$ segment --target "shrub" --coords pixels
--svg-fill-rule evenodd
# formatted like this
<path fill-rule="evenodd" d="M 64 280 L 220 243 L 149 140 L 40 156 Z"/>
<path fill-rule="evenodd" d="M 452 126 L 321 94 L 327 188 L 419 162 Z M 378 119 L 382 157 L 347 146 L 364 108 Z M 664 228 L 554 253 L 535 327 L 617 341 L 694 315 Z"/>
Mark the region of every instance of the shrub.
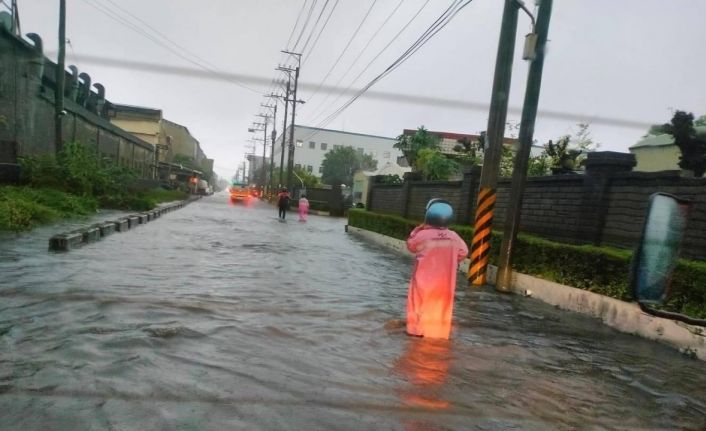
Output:
<path fill-rule="evenodd" d="M 87 215 L 97 211 L 97 201 L 92 198 L 77 197 L 55 189 L 49 188 L 13 187 L 7 187 L 0 187 L 0 230 L 17 231 L 27 230 L 39 224 L 50 222 L 65 217 Z"/>
<path fill-rule="evenodd" d="M 32 228 L 36 224 L 49 222 L 59 218 L 60 216 L 59 212 L 46 206 L 33 201 L 29 199 L 17 198 L 8 199 L 4 196 L 0 201 L 0 230 L 14 231 L 16 232 Z"/>
<path fill-rule="evenodd" d="M 520 235 L 517 240 L 513 262 L 513 269 L 518 272 L 623 300 L 630 300 L 632 295 L 628 291 L 628 278 L 631 255 L 630 251 L 607 247 L 565 244 L 527 235 Z M 670 298 L 664 305 L 664 310 L 677 312 L 700 318 L 706 317 L 706 263 L 700 262 L 680 260 L 674 273 Z M 350 209 L 348 221 L 349 225 L 404 240 L 418 223 L 401 217 L 374 213 L 359 209 Z M 472 227 L 455 225 L 450 227 L 470 244 L 473 232 Z M 498 232 L 492 232 L 492 250 L 499 250 L 502 234 Z M 497 254 L 491 254 L 490 259 L 492 264 L 497 264 Z"/>

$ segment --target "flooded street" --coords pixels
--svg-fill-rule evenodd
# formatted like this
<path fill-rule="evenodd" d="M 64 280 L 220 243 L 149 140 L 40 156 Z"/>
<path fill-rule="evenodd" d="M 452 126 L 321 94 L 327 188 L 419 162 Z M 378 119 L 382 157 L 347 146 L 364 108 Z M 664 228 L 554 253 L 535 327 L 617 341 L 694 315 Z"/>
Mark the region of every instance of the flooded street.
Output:
<path fill-rule="evenodd" d="M 225 194 L 205 198 L 142 227 L 60 255 L 46 252 L 50 235 L 65 230 L 62 226 L 42 228 L 18 237 L 2 237 L 0 256 L 0 430 L 334 430 L 439 430 L 706 429 L 706 363 L 688 358 L 667 347 L 614 331 L 591 318 L 560 311 L 532 299 L 497 294 L 491 289 L 468 289 L 460 276 L 451 341 L 432 341 L 407 337 L 397 320 L 402 319 L 412 261 L 345 233 L 343 219 L 311 216 L 308 223 L 298 223 L 292 211 L 286 223 L 278 223 L 276 209 L 260 202 L 251 207 L 229 205 Z"/>

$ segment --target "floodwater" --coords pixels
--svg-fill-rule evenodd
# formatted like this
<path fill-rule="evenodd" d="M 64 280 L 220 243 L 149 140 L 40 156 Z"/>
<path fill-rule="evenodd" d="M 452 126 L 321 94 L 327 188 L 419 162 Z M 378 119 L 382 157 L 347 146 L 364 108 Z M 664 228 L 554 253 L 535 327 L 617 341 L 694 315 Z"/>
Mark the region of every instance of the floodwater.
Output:
<path fill-rule="evenodd" d="M 139 228 L 65 254 L 47 253 L 47 241 L 51 234 L 66 229 L 67 224 L 38 229 L 21 237 L 4 236 L 0 245 L 0 430 L 448 430 L 585 430 L 706 429 L 706 365 L 658 344 L 614 331 L 593 319 L 561 311 L 531 299 L 497 294 L 490 289 L 468 289 L 460 279 L 451 341 L 436 341 L 407 337 L 397 321 L 402 320 L 411 261 L 343 232 L 345 220 L 311 216 L 308 223 L 298 223 L 293 212 L 280 224 L 274 208 L 261 203 L 250 207 L 229 205 L 224 195 L 214 195 Z"/>

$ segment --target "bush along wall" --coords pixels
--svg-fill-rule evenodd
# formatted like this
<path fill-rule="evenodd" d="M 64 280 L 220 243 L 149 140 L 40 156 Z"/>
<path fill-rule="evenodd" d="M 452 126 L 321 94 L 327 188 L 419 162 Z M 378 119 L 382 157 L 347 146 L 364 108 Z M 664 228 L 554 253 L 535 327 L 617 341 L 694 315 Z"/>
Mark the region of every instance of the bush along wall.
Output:
<path fill-rule="evenodd" d="M 632 252 L 615 248 L 564 244 L 526 235 L 520 235 L 517 241 L 513 264 L 513 269 L 518 272 L 627 301 L 632 300 L 628 289 L 628 277 Z M 706 318 L 706 263 L 682 260 L 675 270 L 670 298 L 663 308 L 672 311 L 699 318 Z M 395 216 L 379 214 L 359 209 L 350 209 L 348 217 L 348 225 L 404 240 L 419 222 Z M 456 232 L 470 245 L 473 232 L 472 227 L 455 225 L 450 228 Z M 499 250 L 502 236 L 502 232 L 493 232 L 492 243 L 492 250 Z M 497 264 L 497 253 L 491 253 L 490 263 Z"/>

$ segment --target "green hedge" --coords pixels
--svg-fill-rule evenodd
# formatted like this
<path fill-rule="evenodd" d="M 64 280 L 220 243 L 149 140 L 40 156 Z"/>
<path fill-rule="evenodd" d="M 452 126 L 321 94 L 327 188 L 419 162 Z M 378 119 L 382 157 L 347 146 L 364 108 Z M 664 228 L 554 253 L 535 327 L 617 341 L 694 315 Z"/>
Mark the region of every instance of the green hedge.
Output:
<path fill-rule="evenodd" d="M 631 255 L 630 251 L 607 247 L 565 244 L 527 235 L 520 235 L 516 244 L 516 251 L 514 255 L 513 269 L 519 272 L 623 300 L 631 300 L 627 285 Z M 706 318 L 706 263 L 681 260 L 674 274 L 670 299 L 663 309 L 682 313 L 695 317 Z M 350 209 L 348 221 L 349 225 L 404 240 L 418 223 L 400 217 L 374 213 L 359 209 Z M 473 233 L 472 226 L 450 226 L 469 244 Z M 492 250 L 499 250 L 502 233 L 493 232 Z M 497 254 L 491 253 L 490 260 L 494 265 L 497 261 Z"/>

